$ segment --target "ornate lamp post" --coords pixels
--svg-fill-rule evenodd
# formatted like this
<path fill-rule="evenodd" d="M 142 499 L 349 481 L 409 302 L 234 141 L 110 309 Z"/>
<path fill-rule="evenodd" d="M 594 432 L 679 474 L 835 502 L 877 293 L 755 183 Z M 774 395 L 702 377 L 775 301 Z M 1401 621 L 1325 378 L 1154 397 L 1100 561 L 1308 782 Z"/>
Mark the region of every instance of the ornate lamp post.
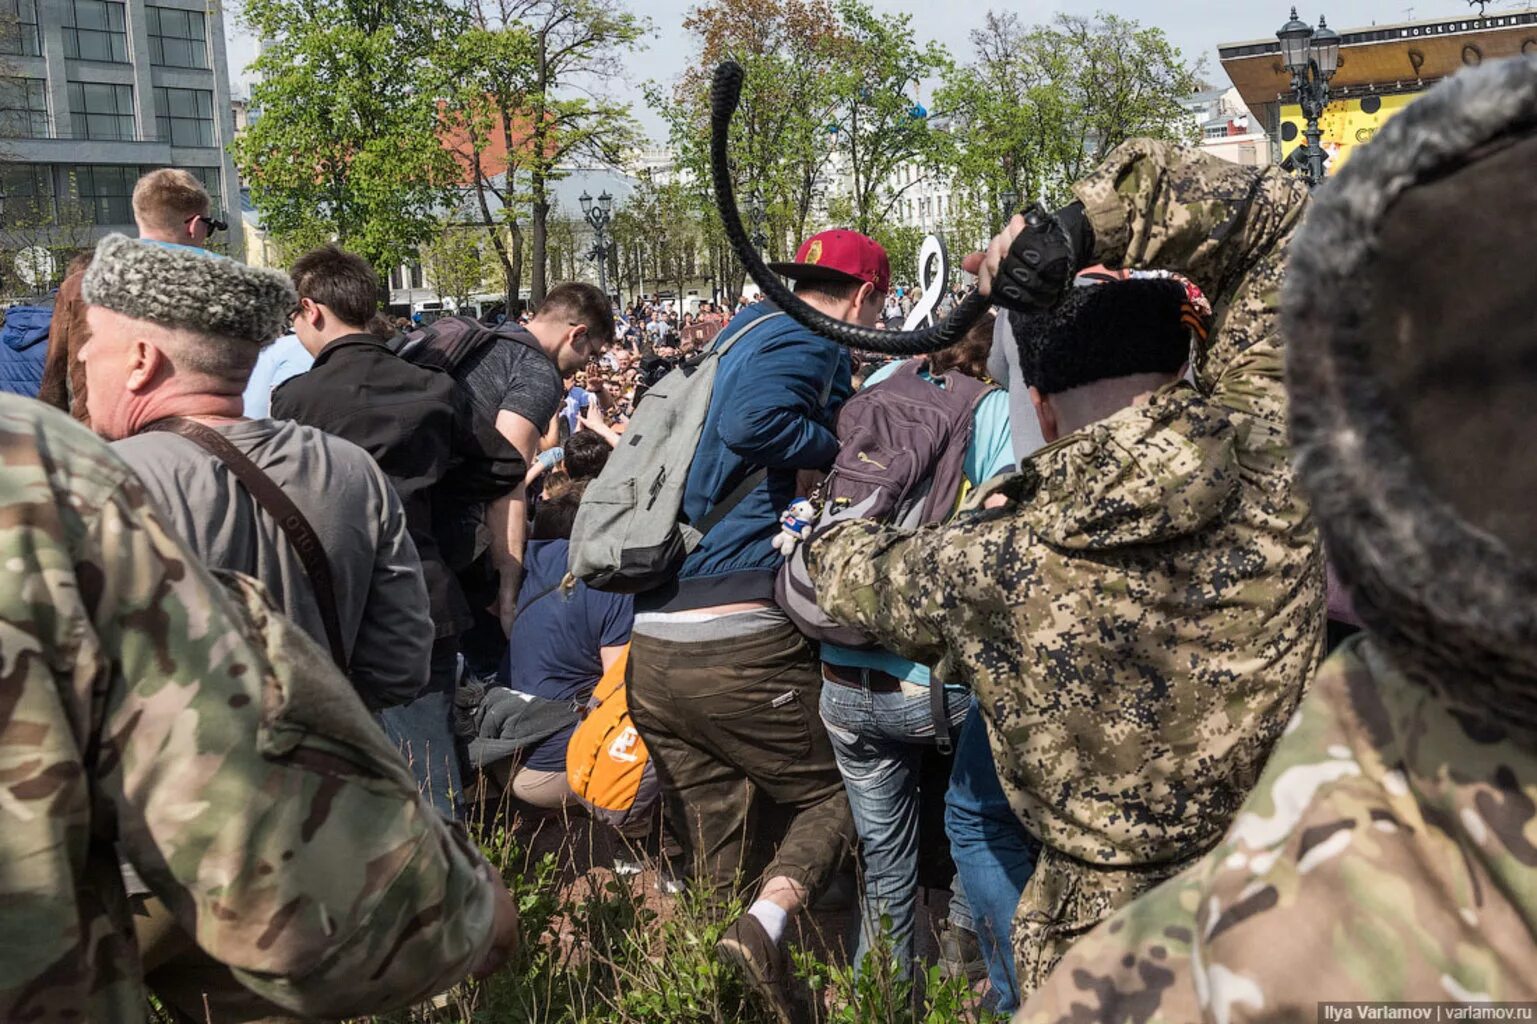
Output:
<path fill-rule="evenodd" d="M 760 190 L 755 187 L 747 197 L 747 209 L 751 230 L 751 240 L 754 247 L 760 251 L 764 249 L 768 240 L 765 230 L 766 212 L 764 200 Z"/>
<path fill-rule="evenodd" d="M 1299 20 L 1294 6 L 1291 11 L 1291 20 L 1277 32 L 1284 66 L 1292 75 L 1292 86 L 1306 121 L 1306 140 L 1304 174 L 1310 187 L 1315 187 L 1323 181 L 1325 154 L 1320 144 L 1321 136 L 1319 121 L 1330 96 L 1329 83 L 1338 68 L 1341 37 L 1327 26 L 1322 16 L 1316 30 Z"/>
<path fill-rule="evenodd" d="M 584 217 L 594 231 L 594 242 L 587 254 L 588 258 L 596 260 L 598 265 L 600 291 L 607 297 L 609 293 L 607 281 L 607 259 L 610 249 L 607 228 L 611 220 L 613 197 L 605 190 L 600 194 L 595 203 L 593 197 L 584 190 L 579 200 Z"/>

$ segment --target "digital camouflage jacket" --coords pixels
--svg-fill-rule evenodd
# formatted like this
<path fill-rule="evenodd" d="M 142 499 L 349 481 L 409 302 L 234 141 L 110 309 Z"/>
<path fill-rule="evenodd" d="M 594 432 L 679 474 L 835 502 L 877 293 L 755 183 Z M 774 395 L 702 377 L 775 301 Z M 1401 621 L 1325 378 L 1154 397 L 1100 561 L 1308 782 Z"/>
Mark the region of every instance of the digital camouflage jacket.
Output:
<path fill-rule="evenodd" d="M 1099 171 L 1075 187 L 1097 235 L 1094 259 L 1107 265 L 1176 270 L 1190 277 L 1214 303 L 1211 340 L 1195 360 L 1196 387 L 1182 381 L 1039 451 L 1002 488 L 1011 504 L 910 533 L 866 521 L 849 522 L 812 540 L 807 559 L 823 608 L 906 656 L 935 665 L 938 678 L 971 686 L 981 702 L 1005 793 L 1044 851 L 1013 924 L 1017 967 L 1025 993 L 1038 984 L 1068 945 L 1110 912 L 1181 869 L 1216 843 L 1251 788 L 1322 655 L 1324 587 L 1320 545 L 1290 465 L 1278 306 L 1284 252 L 1306 206 L 1307 190 L 1284 172 L 1236 166 L 1185 148 L 1140 139 L 1119 147 Z"/>
<path fill-rule="evenodd" d="M 1322 1021 L 1319 1001 L 1422 1001 L 1426 1002 L 1537 1001 L 1537 752 L 1518 734 L 1504 734 L 1402 675 L 1370 638 L 1354 639 L 1326 663 L 1224 842 L 1188 871 L 1133 904 L 1074 947 L 1016 1019 L 1043 1022 Z"/>
<path fill-rule="evenodd" d="M 132 1022 L 145 1018 L 141 972 L 119 866 L 119 851 L 207 954 L 229 966 L 252 992 L 305 1016 L 336 1017 L 400 1007 L 456 982 L 484 955 L 491 939 L 492 901 L 489 868 L 470 844 L 421 801 L 408 768 L 323 651 L 278 614 L 254 580 L 238 576 L 222 587 L 164 527 L 129 468 L 84 428 L 39 402 L 0 395 L 0 746 L 0 1021 Z"/>

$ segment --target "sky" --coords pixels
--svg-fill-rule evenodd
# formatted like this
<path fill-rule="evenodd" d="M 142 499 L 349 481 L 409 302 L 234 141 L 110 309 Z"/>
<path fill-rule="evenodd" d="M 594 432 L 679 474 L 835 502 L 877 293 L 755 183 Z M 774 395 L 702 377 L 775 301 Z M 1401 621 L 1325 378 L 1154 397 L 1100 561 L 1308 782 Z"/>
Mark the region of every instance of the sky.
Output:
<path fill-rule="evenodd" d="M 913 30 L 923 39 L 943 43 L 957 59 L 966 59 L 970 52 L 969 32 L 981 26 L 986 10 L 1012 10 L 1028 22 L 1046 22 L 1060 12 L 1088 16 L 1103 11 L 1160 27 L 1189 60 L 1205 57 L 1205 77 L 1215 85 L 1227 82 L 1215 55 L 1218 44 L 1270 37 L 1289 18 L 1289 0 L 1211 2 L 1207 0 L 1092 0 L 1085 2 L 1050 2 L 1039 0 L 869 0 L 877 11 L 913 14 Z M 642 48 L 633 55 L 623 80 L 610 83 L 609 91 L 615 98 L 630 100 L 641 124 L 658 144 L 665 139 L 661 119 L 645 105 L 642 89 L 647 81 L 671 82 L 695 52 L 694 43 L 682 27 L 683 18 L 698 0 L 632 0 L 631 8 L 651 20 L 652 28 Z M 1466 0 L 1326 0 L 1327 6 L 1319 9 L 1320 0 L 1303 0 L 1298 13 L 1310 23 L 1322 12 L 1337 31 L 1408 20 L 1458 16 L 1469 12 Z M 248 94 L 249 75 L 243 70 L 257 52 L 254 39 L 240 26 L 238 16 L 227 17 L 230 62 L 238 96 Z M 1493 0 L 1490 10 L 1517 5 L 1511 0 Z"/>

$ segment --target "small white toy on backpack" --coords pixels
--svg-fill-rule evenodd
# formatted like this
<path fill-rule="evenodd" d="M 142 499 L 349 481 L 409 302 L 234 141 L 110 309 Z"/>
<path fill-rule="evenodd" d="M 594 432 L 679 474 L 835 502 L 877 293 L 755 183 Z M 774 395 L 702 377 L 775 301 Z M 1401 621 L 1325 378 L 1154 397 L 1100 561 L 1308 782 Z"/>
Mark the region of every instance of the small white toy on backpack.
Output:
<path fill-rule="evenodd" d="M 818 513 L 816 506 L 811 499 L 797 498 L 780 517 L 781 531 L 773 540 L 773 547 L 786 557 L 790 557 L 799 543 L 806 537 L 807 533 L 816 520 Z"/>

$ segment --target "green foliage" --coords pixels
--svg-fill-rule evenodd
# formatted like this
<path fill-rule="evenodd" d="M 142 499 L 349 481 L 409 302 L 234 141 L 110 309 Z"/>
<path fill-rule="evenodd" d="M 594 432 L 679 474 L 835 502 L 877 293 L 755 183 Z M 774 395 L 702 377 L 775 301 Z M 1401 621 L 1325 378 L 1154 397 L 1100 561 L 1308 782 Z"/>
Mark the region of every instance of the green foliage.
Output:
<path fill-rule="evenodd" d="M 432 57 L 440 40 L 460 32 L 463 18 L 443 0 L 352 0 L 346 3 L 314 3 L 309 0 L 246 0 L 242 17 L 255 36 L 269 41 L 254 65 L 253 103 L 262 114 L 236 142 L 234 154 L 268 230 L 291 248 L 333 239 L 383 268 L 407 261 L 435 228 L 437 206 L 454 177 L 452 159 L 437 138 L 437 97 L 443 93 Z"/>
<path fill-rule="evenodd" d="M 893 170 L 905 164 L 929 165 L 939 151 L 939 141 L 908 89 L 950 67 L 949 55 L 940 45 L 917 46 L 910 14 L 878 16 L 864 0 L 838 0 L 837 12 L 842 28 L 836 72 L 828 84 L 835 100 L 837 143 L 847 158 L 852 184 L 853 228 L 867 234 L 885 221 L 906 188 L 887 185 Z"/>
<path fill-rule="evenodd" d="M 470 304 L 472 296 L 482 290 L 485 273 L 485 261 L 481 250 L 485 234 L 478 229 L 460 227 L 450 221 L 440 225 L 436 233 L 422 246 L 421 255 L 425 276 L 442 297 L 453 300 L 461 311 Z"/>
<path fill-rule="evenodd" d="M 1015 194 L 1022 203 L 1038 199 L 1050 206 L 1066 202 L 1070 185 L 1093 169 L 1117 144 L 1139 135 L 1193 142 L 1192 129 L 1178 100 L 1200 89 L 1199 65 L 1191 66 L 1160 30 L 1109 14 L 1088 18 L 1063 14 L 1048 25 L 1025 25 L 1016 14 L 988 12 L 983 28 L 972 33 L 973 59 L 947 73 L 934 103 L 952 121 L 943 152 L 958 185 L 955 205 L 966 207 L 965 218 L 989 233 L 1001 227 L 1005 194 Z"/>

